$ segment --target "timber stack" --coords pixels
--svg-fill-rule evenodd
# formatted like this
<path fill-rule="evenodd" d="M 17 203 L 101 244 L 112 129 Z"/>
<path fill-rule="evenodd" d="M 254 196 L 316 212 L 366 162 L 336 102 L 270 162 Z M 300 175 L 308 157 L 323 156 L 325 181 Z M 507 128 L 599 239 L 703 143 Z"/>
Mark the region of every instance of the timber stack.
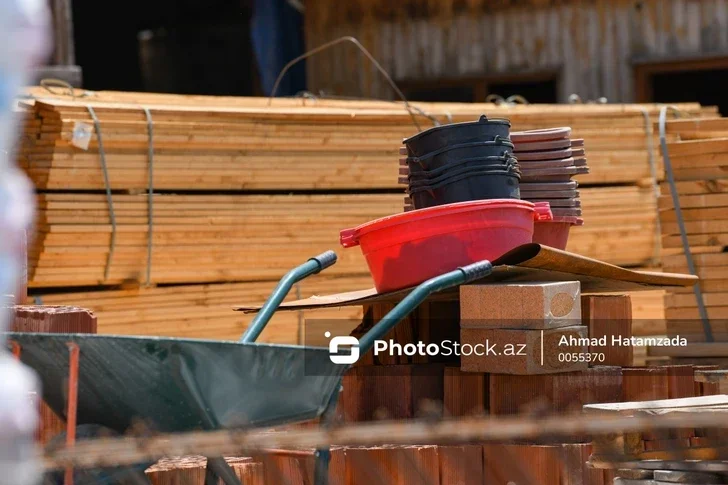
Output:
<path fill-rule="evenodd" d="M 72 302 L 93 309 L 99 317 L 99 332 L 236 339 L 245 327 L 240 321 L 215 317 L 240 300 L 266 293 L 282 273 L 299 263 L 301 256 L 319 254 L 332 246 L 340 229 L 401 211 L 402 189 L 397 185 L 398 151 L 402 139 L 436 122 L 469 121 L 483 115 L 510 119 L 515 131 L 552 126 L 572 126 L 574 136 L 589 146 L 589 174 L 580 178 L 583 214 L 590 223 L 571 232 L 568 250 L 620 265 L 635 267 L 656 264 L 656 223 L 654 195 L 649 185 L 651 132 L 646 132 L 643 111 L 656 116 L 657 107 L 649 105 L 560 106 L 556 105 L 506 106 L 483 104 L 415 103 L 411 112 L 390 102 L 283 99 L 236 98 L 105 92 L 50 97 L 40 89 L 30 89 L 35 98 L 19 102 L 27 114 L 18 164 L 27 171 L 38 191 L 39 214 L 36 239 L 29 249 L 28 284 L 38 303 Z M 298 290 L 301 298 L 321 289 L 351 290 L 362 287 L 362 279 L 368 278 L 362 256 L 347 252 L 330 272 L 331 278 L 317 277 Z M 262 338 L 274 342 L 300 342 L 300 317 L 278 322 Z M 186 290 L 211 296 L 206 299 L 170 299 L 160 286 L 185 285 Z M 696 116 L 711 116 L 716 110 L 686 103 L 679 108 Z M 198 327 L 190 316 L 182 326 L 172 316 L 201 315 L 208 325 Z M 643 308 L 660 310 L 647 301 Z"/>
<path fill-rule="evenodd" d="M 666 271 L 688 273 L 689 269 L 687 255 L 691 257 L 699 280 L 700 295 L 691 288 L 670 290 L 666 298 L 667 334 L 686 337 L 691 344 L 686 348 L 672 349 L 659 355 L 680 358 L 722 359 L 728 356 L 725 344 L 728 339 L 728 327 L 724 324 L 728 319 L 728 218 L 725 211 L 728 206 L 728 179 L 725 174 L 728 163 L 728 119 L 724 118 L 667 120 L 665 132 L 674 140 L 666 145 L 675 182 L 674 197 L 670 186 L 666 181 L 662 184 L 659 202 L 663 253 L 663 266 Z M 683 245 L 675 197 L 680 208 L 687 246 Z M 701 299 L 707 314 L 708 333 L 699 311 L 699 303 Z M 705 344 L 710 335 L 715 343 Z"/>

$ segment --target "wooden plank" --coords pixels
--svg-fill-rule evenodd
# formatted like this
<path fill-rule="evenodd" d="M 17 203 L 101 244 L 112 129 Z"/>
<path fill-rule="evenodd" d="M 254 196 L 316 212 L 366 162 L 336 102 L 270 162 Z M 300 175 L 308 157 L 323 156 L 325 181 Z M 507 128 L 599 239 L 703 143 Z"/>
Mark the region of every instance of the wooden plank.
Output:
<path fill-rule="evenodd" d="M 588 354 L 604 354 L 604 360 L 599 359 L 596 363 L 606 365 L 628 366 L 632 365 L 633 355 L 633 346 L 614 345 L 613 338 L 619 340 L 632 338 L 632 306 L 630 297 L 626 295 L 583 295 L 582 300 L 582 323 L 588 327 L 588 334 L 590 338 L 603 339 L 599 344 L 589 346 Z"/>

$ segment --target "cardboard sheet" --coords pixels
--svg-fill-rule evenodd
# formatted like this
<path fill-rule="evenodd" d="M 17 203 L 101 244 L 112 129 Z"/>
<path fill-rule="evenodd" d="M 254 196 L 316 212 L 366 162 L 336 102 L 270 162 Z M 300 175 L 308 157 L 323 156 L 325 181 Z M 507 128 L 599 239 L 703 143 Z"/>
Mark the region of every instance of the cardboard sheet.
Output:
<path fill-rule="evenodd" d="M 494 270 L 490 276 L 479 281 L 485 283 L 557 281 L 580 281 L 582 293 L 593 293 L 647 290 L 669 287 L 690 287 L 698 281 L 697 277 L 691 275 L 630 270 L 579 255 L 532 243 L 519 246 L 493 262 Z M 279 310 L 299 310 L 357 305 L 375 302 L 396 302 L 405 296 L 411 289 L 379 294 L 374 288 L 323 296 L 315 296 L 300 300 L 283 303 Z M 432 297 L 439 299 L 456 299 L 459 291 L 455 287 Z M 234 310 L 252 313 L 260 309 L 261 304 L 240 305 Z"/>

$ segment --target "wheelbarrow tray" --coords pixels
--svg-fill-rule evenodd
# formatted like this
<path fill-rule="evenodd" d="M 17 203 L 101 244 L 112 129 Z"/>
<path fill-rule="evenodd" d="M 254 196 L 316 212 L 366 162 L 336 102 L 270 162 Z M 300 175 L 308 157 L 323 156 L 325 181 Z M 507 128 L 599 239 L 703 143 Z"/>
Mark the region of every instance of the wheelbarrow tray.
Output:
<path fill-rule="evenodd" d="M 69 342 L 80 347 L 77 424 L 98 424 L 122 433 L 137 422 L 159 432 L 177 432 L 205 429 L 272 426 L 316 418 L 323 413 L 339 385 L 347 366 L 332 363 L 327 348 L 170 338 L 111 336 L 76 334 L 10 333 L 7 338 L 21 346 L 21 360 L 40 374 L 45 402 L 60 416 L 65 417 L 69 362 Z"/>

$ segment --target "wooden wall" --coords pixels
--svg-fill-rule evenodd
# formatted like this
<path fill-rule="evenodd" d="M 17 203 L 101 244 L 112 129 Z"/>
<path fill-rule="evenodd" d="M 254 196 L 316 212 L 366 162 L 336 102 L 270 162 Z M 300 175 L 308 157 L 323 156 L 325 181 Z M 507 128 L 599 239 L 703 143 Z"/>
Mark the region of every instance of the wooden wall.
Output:
<path fill-rule="evenodd" d="M 728 0 L 519 0 L 317 0 L 306 4 L 307 46 L 311 48 L 345 34 L 356 37 L 397 81 L 429 80 L 544 71 L 558 72 L 558 98 L 563 103 L 573 92 L 585 99 L 607 97 L 610 102 L 635 102 L 634 66 L 643 62 L 728 55 Z M 354 54 L 354 46 L 343 45 L 308 59 L 309 91 L 323 90 L 341 95 L 392 98 L 392 91 L 362 56 Z"/>

